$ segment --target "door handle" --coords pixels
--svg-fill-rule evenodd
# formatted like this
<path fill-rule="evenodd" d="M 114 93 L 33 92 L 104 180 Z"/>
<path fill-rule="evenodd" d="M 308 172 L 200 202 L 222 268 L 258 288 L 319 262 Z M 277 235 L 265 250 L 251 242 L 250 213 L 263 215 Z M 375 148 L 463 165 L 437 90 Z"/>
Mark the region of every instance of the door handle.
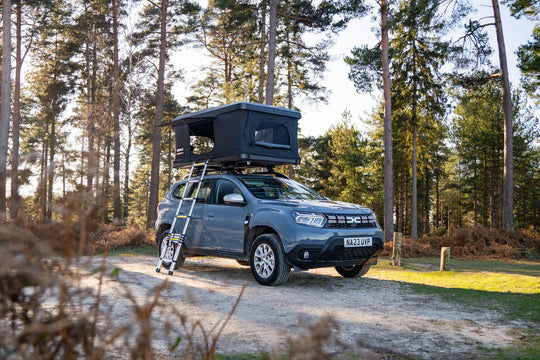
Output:
<path fill-rule="evenodd" d="M 207 217 L 207 219 L 211 220 L 215 219 L 215 215 L 213 214 L 208 214 Z"/>

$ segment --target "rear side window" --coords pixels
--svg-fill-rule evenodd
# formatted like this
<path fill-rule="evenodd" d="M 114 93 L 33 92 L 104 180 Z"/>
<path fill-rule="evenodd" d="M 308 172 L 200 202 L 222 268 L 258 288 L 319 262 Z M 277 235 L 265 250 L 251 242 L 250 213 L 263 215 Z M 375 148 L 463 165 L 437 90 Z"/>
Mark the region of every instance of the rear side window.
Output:
<path fill-rule="evenodd" d="M 174 190 L 173 195 L 176 198 L 181 198 L 184 192 L 184 191 L 186 184 L 184 183 L 185 184 L 181 184 Z"/>
<path fill-rule="evenodd" d="M 209 193 L 210 193 L 210 186 L 211 180 L 204 180 L 197 195 L 197 203 L 205 203 Z M 185 198 L 193 198 L 197 189 L 198 183 L 191 183 Z M 181 198 L 183 194 L 186 184 L 182 184 L 176 188 L 173 194 L 173 196 L 177 198 Z"/>

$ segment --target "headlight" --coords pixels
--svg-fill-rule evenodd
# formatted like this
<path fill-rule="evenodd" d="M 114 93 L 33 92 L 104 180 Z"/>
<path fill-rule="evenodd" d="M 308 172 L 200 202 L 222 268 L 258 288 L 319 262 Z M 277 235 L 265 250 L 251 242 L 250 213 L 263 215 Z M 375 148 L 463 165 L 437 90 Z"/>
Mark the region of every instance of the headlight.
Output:
<path fill-rule="evenodd" d="M 309 213 L 294 211 L 292 211 L 291 214 L 297 224 L 315 227 L 322 228 L 326 222 L 326 218 L 324 214 L 318 213 Z"/>

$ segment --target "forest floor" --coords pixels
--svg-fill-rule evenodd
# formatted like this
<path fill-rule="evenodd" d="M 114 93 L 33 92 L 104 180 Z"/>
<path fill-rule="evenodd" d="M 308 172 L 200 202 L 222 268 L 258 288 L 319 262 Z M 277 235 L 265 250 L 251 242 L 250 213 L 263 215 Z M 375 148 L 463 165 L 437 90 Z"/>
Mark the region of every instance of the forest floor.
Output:
<path fill-rule="evenodd" d="M 511 318 L 496 308 L 446 300 L 436 294 L 418 292 L 408 282 L 387 280 L 370 272 L 362 278 L 347 279 L 340 276 L 333 268 L 291 273 L 288 282 L 278 287 L 261 286 L 253 279 L 250 269 L 231 260 L 212 258 L 188 258 L 183 266 L 171 276 L 166 275 L 166 268 L 160 273 L 155 272 L 156 258 L 149 256 L 109 256 L 104 274 L 115 274 L 103 277 L 101 292 L 111 318 L 124 323 L 133 317 L 132 304 L 142 305 L 152 303 L 157 289 L 167 281 L 152 316 L 153 348 L 157 357 L 164 359 L 178 358 L 188 351 L 211 346 L 212 339 L 219 334 L 215 352 L 221 354 L 269 354 L 276 357 L 285 354 L 294 359 L 346 358 L 351 355 L 366 359 L 392 358 L 453 359 L 489 358 L 494 349 L 512 347 L 529 333 L 538 338 L 538 323 L 533 320 Z M 91 275 L 91 269 L 99 268 L 102 257 L 86 257 L 80 271 Z M 99 275 L 82 276 L 82 285 L 94 288 L 99 284 Z M 173 335 L 170 326 L 171 321 L 180 324 Z M 226 321 L 241 293 L 237 306 L 227 322 Z M 177 313 L 179 321 L 172 320 Z"/>

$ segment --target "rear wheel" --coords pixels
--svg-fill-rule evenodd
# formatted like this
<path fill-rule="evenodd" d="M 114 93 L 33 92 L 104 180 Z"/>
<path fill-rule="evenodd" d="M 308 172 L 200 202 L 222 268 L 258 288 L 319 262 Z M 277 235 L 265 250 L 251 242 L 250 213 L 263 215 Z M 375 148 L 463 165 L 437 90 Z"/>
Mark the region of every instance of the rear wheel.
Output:
<path fill-rule="evenodd" d="M 278 236 L 274 234 L 264 234 L 257 237 L 251 249 L 250 258 L 250 265 L 253 275 L 257 282 L 263 285 L 277 286 L 283 284 L 288 278 L 290 270 L 290 266 L 288 265 Z"/>
<path fill-rule="evenodd" d="M 174 257 L 174 252 L 177 247 L 173 244 L 169 245 L 166 239 L 169 233 L 170 229 L 167 229 L 161 233 L 158 242 L 158 256 L 161 256 L 163 254 L 162 266 L 169 268 Z M 182 253 L 181 249 L 175 265 L 175 270 L 183 265 L 185 261 L 185 257 Z"/>
<path fill-rule="evenodd" d="M 352 265 L 354 266 L 335 267 L 336 271 L 342 276 L 347 278 L 360 277 L 364 275 L 369 271 L 370 265 Z"/>

